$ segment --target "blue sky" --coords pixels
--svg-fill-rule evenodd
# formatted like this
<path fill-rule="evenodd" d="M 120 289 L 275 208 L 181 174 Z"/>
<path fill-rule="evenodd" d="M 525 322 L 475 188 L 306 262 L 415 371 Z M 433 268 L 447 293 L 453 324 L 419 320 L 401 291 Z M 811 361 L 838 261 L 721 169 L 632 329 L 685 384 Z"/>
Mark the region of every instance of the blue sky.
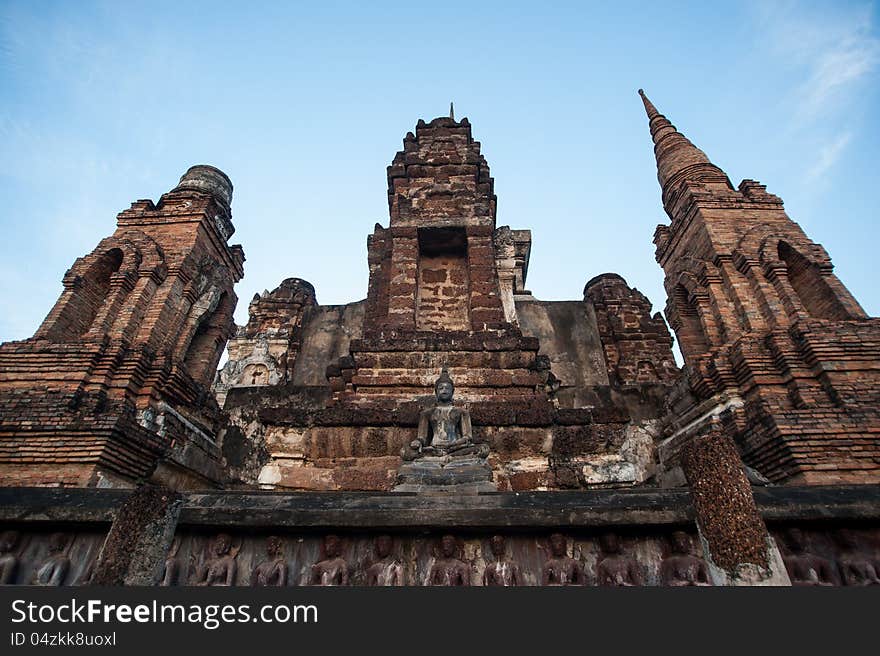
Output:
<path fill-rule="evenodd" d="M 292 275 L 312 281 L 322 304 L 346 303 L 366 296 L 366 237 L 376 221 L 388 225 L 385 168 L 418 119 L 445 115 L 452 99 L 458 117 L 468 116 L 497 182 L 498 224 L 533 230 L 533 246 L 528 287 L 542 299 L 580 299 L 585 281 L 602 272 L 617 271 L 663 309 L 662 271 L 654 261 L 652 237 L 656 223 L 669 221 L 662 210 L 646 117 L 635 90 L 643 86 L 658 108 L 737 182 L 757 178 L 784 199 L 789 215 L 830 252 L 839 276 L 871 315 L 880 315 L 880 291 L 874 269 L 878 238 L 876 200 L 880 136 L 878 8 L 865 2 L 611 3 L 544 3 L 46 2 L 0 1 L 0 198 L 3 202 L 0 271 L 0 340 L 28 338 L 60 294 L 64 270 L 114 230 L 116 214 L 138 198 L 158 199 L 192 163 L 209 163 L 227 172 L 235 186 L 232 216 L 247 257 L 235 320 L 244 323 L 250 297 Z"/>

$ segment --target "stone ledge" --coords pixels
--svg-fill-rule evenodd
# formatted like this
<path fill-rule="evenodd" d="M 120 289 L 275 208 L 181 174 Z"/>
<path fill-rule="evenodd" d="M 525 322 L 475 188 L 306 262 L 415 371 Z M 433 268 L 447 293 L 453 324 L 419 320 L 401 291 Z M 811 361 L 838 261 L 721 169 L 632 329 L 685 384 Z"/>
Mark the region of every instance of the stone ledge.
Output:
<path fill-rule="evenodd" d="M 694 522 L 694 514 L 689 489 L 657 489 L 539 492 L 502 492 L 469 496 L 431 497 L 394 493 L 345 492 L 305 493 L 253 492 L 185 493 L 180 525 L 241 529 L 276 528 L 310 530 L 341 529 L 378 529 L 416 530 L 439 529 L 485 530 L 493 529 L 526 530 L 677 525 Z M 758 508 L 767 522 L 880 520 L 880 486 L 753 487 Z M 112 521 L 113 514 L 131 492 L 126 490 L 35 488 L 0 488 L 0 521 L 41 525 L 70 523 L 103 525 Z"/>

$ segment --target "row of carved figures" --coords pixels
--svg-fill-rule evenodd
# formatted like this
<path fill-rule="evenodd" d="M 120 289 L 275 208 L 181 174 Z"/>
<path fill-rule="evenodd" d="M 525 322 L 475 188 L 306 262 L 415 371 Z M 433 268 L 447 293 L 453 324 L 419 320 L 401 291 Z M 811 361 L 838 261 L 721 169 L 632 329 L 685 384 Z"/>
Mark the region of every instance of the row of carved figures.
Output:
<path fill-rule="evenodd" d="M 793 585 L 802 586 L 835 586 L 842 585 L 853 586 L 880 585 L 880 560 L 873 558 L 861 550 L 857 533 L 848 529 L 840 529 L 835 536 L 841 547 L 841 552 L 836 562 L 811 552 L 806 538 L 801 530 L 793 527 L 786 530 L 781 536 L 781 541 L 786 550 L 783 555 L 785 566 Z"/>
<path fill-rule="evenodd" d="M 779 536 L 786 568 L 794 585 L 880 585 L 880 562 L 862 549 L 857 534 L 845 528 L 834 534 L 842 549 L 835 562 L 811 552 L 804 534 L 798 528 L 790 528 Z M 161 585 L 234 585 L 238 577 L 237 548 L 228 534 L 221 533 L 212 540 L 210 552 L 201 563 L 191 562 L 187 568 L 177 556 L 181 539 L 176 538 L 166 559 Z M 691 537 L 681 530 L 671 534 L 669 554 L 660 563 L 659 583 L 670 586 L 710 585 L 705 561 L 693 554 Z M 641 569 L 635 559 L 623 553 L 620 541 L 614 533 L 607 533 L 599 538 L 601 554 L 595 565 L 595 582 L 603 586 L 635 586 L 644 584 Z M 436 545 L 435 556 L 421 585 L 464 586 L 475 585 L 472 566 L 460 559 L 458 540 L 453 535 L 444 535 Z M 403 562 L 395 553 L 394 539 L 388 535 L 379 535 L 373 542 L 374 560 L 365 566 L 358 579 L 368 586 L 395 586 L 408 584 Z M 587 585 L 583 562 L 567 555 L 567 538 L 559 532 L 548 538 L 549 556 L 541 569 L 541 585 Z M 48 552 L 35 566 L 25 582 L 35 585 L 54 586 L 66 585 L 72 562 L 67 552 L 72 540 L 63 533 L 53 533 L 47 540 Z M 306 582 L 310 585 L 349 585 L 353 571 L 342 555 L 342 539 L 332 534 L 323 538 L 323 557 L 309 568 Z M 495 534 L 489 541 L 493 560 L 486 564 L 481 583 L 486 586 L 513 586 L 526 584 L 519 565 L 508 553 L 506 539 Z M 253 568 L 248 580 L 252 586 L 285 586 L 291 584 L 288 563 L 284 556 L 284 540 L 271 535 L 266 541 L 267 558 Z M 0 584 L 9 584 L 17 580 L 21 559 L 15 552 L 21 538 L 17 531 L 5 531 L 0 537 Z M 91 562 L 77 578 L 76 584 L 88 583 L 93 566 Z"/>
<path fill-rule="evenodd" d="M 836 563 L 809 551 L 803 534 L 798 528 L 789 528 L 781 537 L 786 550 L 783 559 L 792 583 L 805 586 L 840 585 L 859 586 L 880 584 L 880 562 L 861 550 L 857 534 L 847 529 L 838 530 L 837 538 L 843 550 Z M 670 540 L 670 552 L 661 562 L 659 576 L 660 584 L 668 586 L 700 586 L 711 585 L 704 559 L 693 555 L 691 537 L 683 531 L 674 531 Z M 595 581 L 599 586 L 640 586 L 644 583 L 640 567 L 635 559 L 623 553 L 619 538 L 614 533 L 606 533 L 598 539 L 601 555 L 596 564 Z M 471 566 L 458 557 L 458 542 L 453 535 L 444 535 L 439 542 L 436 556 L 422 584 L 441 586 L 468 586 L 474 584 Z M 550 554 L 541 571 L 541 585 L 587 585 L 587 578 L 582 562 L 567 555 L 567 539 L 562 533 L 553 533 L 548 540 Z M 363 581 L 369 586 L 406 585 L 403 563 L 395 554 L 392 536 L 380 535 L 374 541 L 375 560 L 364 571 Z M 221 533 L 214 541 L 214 557 L 196 569 L 192 585 L 233 585 L 236 577 L 235 554 L 230 536 Z M 350 567 L 341 554 L 341 539 L 335 535 L 326 535 L 323 544 L 325 557 L 311 566 L 308 584 L 313 585 L 335 586 L 350 584 Z M 489 541 L 494 560 L 487 564 L 482 576 L 483 586 L 516 586 L 525 584 L 519 565 L 508 556 L 505 537 L 495 534 Z M 266 549 L 269 558 L 255 567 L 249 582 L 255 586 L 284 586 L 288 584 L 288 565 L 283 556 L 283 544 L 280 538 L 274 536 L 267 538 Z M 170 585 L 180 573 L 173 552 L 167 561 L 163 585 Z"/>
<path fill-rule="evenodd" d="M 50 586 L 58 586 L 65 585 L 71 566 L 71 560 L 67 552 L 72 540 L 66 535 L 62 533 L 52 533 L 48 539 L 48 553 L 42 560 L 37 563 L 26 582 L 31 585 Z M 0 584 L 6 585 L 14 582 L 18 575 L 18 570 L 21 565 L 20 558 L 16 553 L 16 549 L 21 541 L 21 537 L 18 531 L 11 530 L 3 532 L 0 536 Z M 91 571 L 77 579 L 78 584 L 86 583 Z"/>
<path fill-rule="evenodd" d="M 662 584 L 673 586 L 710 585 L 704 560 L 691 554 L 691 539 L 685 532 L 677 531 L 671 537 L 672 552 L 663 561 L 660 568 Z M 636 561 L 623 553 L 619 539 L 615 534 L 607 533 L 598 540 L 603 556 L 596 564 L 596 582 L 603 586 L 638 586 L 643 584 L 641 570 Z M 457 538 L 452 535 L 443 535 L 437 546 L 436 555 L 421 584 L 436 586 L 474 586 L 471 566 L 459 558 Z M 213 541 L 212 554 L 204 563 L 194 568 L 188 579 L 190 586 L 234 585 L 238 575 L 235 550 L 229 535 L 220 533 Z M 567 538 L 556 532 L 548 539 L 550 555 L 542 567 L 541 585 L 587 585 L 587 578 L 582 562 L 567 555 Z M 394 542 L 390 535 L 379 535 L 373 542 L 375 558 L 363 573 L 363 582 L 369 586 L 401 586 L 407 584 L 403 562 L 394 553 Z M 323 557 L 310 567 L 308 585 L 333 586 L 348 586 L 352 577 L 350 565 L 342 556 L 341 539 L 333 534 L 323 537 Z M 494 559 L 487 564 L 482 576 L 482 586 L 516 586 L 525 584 L 519 565 L 508 556 L 506 540 L 502 535 L 493 535 L 489 542 Z M 289 566 L 283 555 L 283 542 L 278 536 L 270 536 L 265 543 L 268 558 L 254 567 L 249 580 L 252 586 L 287 586 L 289 579 Z M 167 560 L 162 585 L 172 585 L 181 580 L 181 565 L 173 548 Z"/>

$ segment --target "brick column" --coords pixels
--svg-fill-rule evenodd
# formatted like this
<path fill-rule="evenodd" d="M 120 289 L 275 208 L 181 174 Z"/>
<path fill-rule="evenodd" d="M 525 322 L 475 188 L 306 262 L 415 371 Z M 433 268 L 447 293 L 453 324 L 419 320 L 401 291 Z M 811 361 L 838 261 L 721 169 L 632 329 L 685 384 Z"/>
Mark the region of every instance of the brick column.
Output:
<path fill-rule="evenodd" d="M 102 546 L 89 585 L 104 586 L 108 585 L 147 586 L 157 585 L 161 579 L 165 560 L 173 539 L 182 501 L 179 494 L 163 486 L 143 485 L 135 490 L 118 511 L 108 534 Z"/>
<path fill-rule="evenodd" d="M 713 584 L 733 586 L 748 585 L 791 585 L 781 556 L 758 511 L 738 453 L 732 441 L 718 430 L 713 430 L 707 434 L 696 437 L 682 448 L 682 467 L 692 491 L 701 541 Z"/>

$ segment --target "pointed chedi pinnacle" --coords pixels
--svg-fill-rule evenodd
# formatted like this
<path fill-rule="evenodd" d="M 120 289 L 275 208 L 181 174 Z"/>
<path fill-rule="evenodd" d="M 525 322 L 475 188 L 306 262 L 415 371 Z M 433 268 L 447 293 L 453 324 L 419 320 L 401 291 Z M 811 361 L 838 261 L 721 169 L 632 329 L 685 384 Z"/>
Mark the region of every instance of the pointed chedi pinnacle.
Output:
<path fill-rule="evenodd" d="M 723 171 L 712 163 L 703 151 L 698 148 L 676 129 L 666 117 L 660 113 L 647 97 L 641 88 L 638 92 L 643 102 L 648 118 L 657 164 L 658 178 L 662 191 L 663 202 L 668 212 L 667 201 L 671 200 L 670 195 L 681 183 L 688 180 L 703 182 L 724 182 L 732 189 L 729 179 Z"/>
<path fill-rule="evenodd" d="M 455 120 L 454 109 L 453 102 L 450 102 L 449 118 L 453 120 Z"/>
<path fill-rule="evenodd" d="M 659 113 L 656 108 L 647 97 L 644 92 L 643 89 L 639 89 L 638 92 L 642 100 L 646 110 L 649 120 L 659 115 Z"/>

